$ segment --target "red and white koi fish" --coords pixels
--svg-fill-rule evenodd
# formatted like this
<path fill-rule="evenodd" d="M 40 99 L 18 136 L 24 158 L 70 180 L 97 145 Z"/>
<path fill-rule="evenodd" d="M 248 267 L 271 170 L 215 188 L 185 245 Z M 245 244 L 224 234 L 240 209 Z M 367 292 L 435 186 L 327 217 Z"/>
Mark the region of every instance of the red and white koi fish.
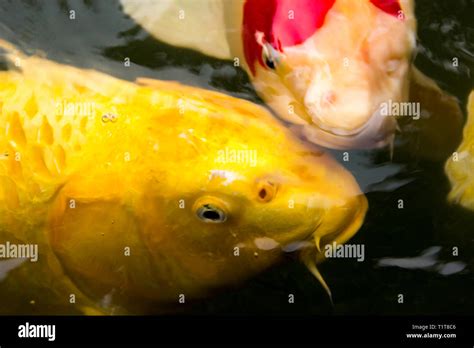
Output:
<path fill-rule="evenodd" d="M 208 0 L 204 1 L 186 0 L 121 0 L 125 12 L 157 38 L 168 43 L 195 49 L 212 56 L 239 62 L 249 74 L 257 92 L 279 117 L 295 125 L 296 129 L 310 141 L 323 146 L 337 149 L 381 147 L 392 143 L 397 125 L 396 117 L 381 111 L 384 105 L 408 102 L 410 85 L 421 86 L 437 91 L 437 87 L 418 72 L 412 73 L 411 60 L 416 42 L 416 25 L 413 0 Z M 415 82 L 422 77 L 423 83 Z"/>
<path fill-rule="evenodd" d="M 396 125 L 396 119 L 380 113 L 381 104 L 386 101 L 399 102 L 408 99 L 408 75 L 411 55 L 415 44 L 415 22 L 411 1 L 385 0 L 301 0 L 297 1 L 285 0 L 247 0 L 244 6 L 243 25 L 243 41 L 245 58 L 252 76 L 255 87 L 264 100 L 284 119 L 301 126 L 303 134 L 310 140 L 321 145 L 334 148 L 367 148 L 383 146 L 392 140 Z"/>

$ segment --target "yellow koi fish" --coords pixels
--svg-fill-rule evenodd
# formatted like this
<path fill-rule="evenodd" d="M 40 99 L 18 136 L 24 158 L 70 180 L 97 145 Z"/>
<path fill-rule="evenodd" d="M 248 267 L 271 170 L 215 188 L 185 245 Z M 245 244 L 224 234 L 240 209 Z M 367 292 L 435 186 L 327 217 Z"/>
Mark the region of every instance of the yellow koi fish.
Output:
<path fill-rule="evenodd" d="M 457 203 L 471 210 L 474 210 L 474 148 L 473 144 L 474 138 L 474 91 L 472 91 L 469 97 L 467 108 L 468 112 L 468 117 L 467 122 L 464 128 L 463 136 L 463 140 L 458 148 L 447 161 L 445 166 L 445 170 L 450 181 L 452 188 L 449 194 L 448 199 L 452 202 Z"/>
<path fill-rule="evenodd" d="M 287 251 L 299 248 L 304 261 L 325 286 L 315 266 L 325 245 L 334 242 L 343 243 L 356 233 L 364 219 L 368 204 L 352 175 L 323 152 L 303 143 L 282 126 L 263 107 L 218 93 L 169 82 L 142 80 L 137 84 L 117 79 L 99 72 L 62 65 L 34 56 L 26 57 L 14 51 L 8 55 L 20 68 L 0 72 L 0 313 L 140 313 L 159 312 L 187 301 L 207 296 L 215 290 L 238 284 L 278 262 Z"/>

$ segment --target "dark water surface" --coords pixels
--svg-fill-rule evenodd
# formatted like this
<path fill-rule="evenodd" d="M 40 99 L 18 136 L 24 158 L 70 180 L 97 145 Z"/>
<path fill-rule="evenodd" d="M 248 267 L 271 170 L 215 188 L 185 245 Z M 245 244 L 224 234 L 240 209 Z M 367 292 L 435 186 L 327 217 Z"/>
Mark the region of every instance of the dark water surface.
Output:
<path fill-rule="evenodd" d="M 401 314 L 474 313 L 474 213 L 446 204 L 449 185 L 443 169 L 444 161 L 430 162 L 415 158 L 406 161 L 394 155 L 392 161 L 387 150 L 375 151 L 352 151 L 352 163 L 344 163 L 353 173 L 367 194 L 370 208 L 364 225 L 351 242 L 365 244 L 365 262 L 335 258 L 322 264 L 320 270 L 333 291 L 334 307 L 330 304 L 324 290 L 300 262 L 289 262 L 270 270 L 240 287 L 194 305 L 190 311 L 194 313 L 339 314 Z M 260 103 L 244 71 L 234 67 L 232 63 L 208 57 L 187 49 L 177 48 L 157 41 L 121 12 L 118 0 L 95 1 L 89 0 L 68 1 L 0 0 L 0 37 L 14 43 L 29 53 L 43 52 L 49 59 L 83 68 L 91 68 L 129 80 L 142 76 L 168 80 L 177 80 L 187 84 L 209 88 Z M 474 0 L 416 0 L 419 44 L 415 65 L 444 89 L 459 98 L 464 110 L 468 94 L 474 85 Z M 70 9 L 76 10 L 76 20 L 72 21 L 67 17 Z M 122 61 L 128 56 L 133 64 L 125 69 Z M 295 304 L 288 304 L 288 293 L 295 294 Z M 453 57 L 460 59 L 457 70 L 451 64 Z M 404 294 L 404 304 L 397 303 L 397 294 Z M 404 200 L 404 209 L 397 209 L 398 199 Z M 453 247 L 459 248 L 459 256 L 452 256 Z M 335 152 L 335 158 L 341 158 L 341 153 Z"/>

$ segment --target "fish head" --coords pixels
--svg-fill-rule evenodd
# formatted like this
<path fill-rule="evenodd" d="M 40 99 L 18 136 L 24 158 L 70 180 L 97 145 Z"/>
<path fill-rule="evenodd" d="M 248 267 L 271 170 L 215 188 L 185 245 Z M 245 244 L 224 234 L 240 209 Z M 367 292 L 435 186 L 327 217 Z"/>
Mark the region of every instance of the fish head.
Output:
<path fill-rule="evenodd" d="M 213 290 L 229 287 L 242 282 L 282 260 L 287 252 L 316 247 L 315 240 L 321 245 L 336 240 L 343 242 L 356 233 L 363 221 L 368 204 L 353 176 L 328 155 L 312 144 L 305 144 L 276 120 L 263 108 L 248 102 L 210 92 L 200 91 L 187 87 L 197 98 L 183 102 L 187 111 L 180 115 L 178 110 L 162 111 L 159 117 L 129 118 L 126 133 L 120 133 L 117 138 L 99 137 L 104 143 L 96 144 L 90 149 L 95 165 L 87 164 L 62 187 L 51 210 L 51 245 L 67 274 L 79 288 L 91 296 L 102 299 L 109 295 L 128 308 L 148 301 L 177 305 L 181 295 L 188 299 L 207 297 Z M 117 154 L 130 153 L 131 159 L 127 163 Z M 154 111 L 151 107 L 142 109 L 145 114 Z M 178 87 L 168 84 L 167 89 Z M 120 120 L 112 126 L 120 126 Z"/>
<path fill-rule="evenodd" d="M 174 267 L 180 269 L 182 287 L 202 291 L 202 296 L 206 295 L 210 288 L 219 288 L 240 283 L 281 260 L 286 253 L 306 249 L 314 250 L 335 240 L 342 243 L 354 235 L 362 224 L 367 208 L 367 202 L 351 174 L 319 148 L 302 142 L 272 118 L 263 117 L 262 109 L 240 100 L 238 107 L 233 105 L 244 117 L 221 113 L 208 124 L 201 124 L 188 133 L 187 139 L 196 153 L 187 156 L 187 170 L 176 168 L 172 193 L 166 201 L 160 199 L 164 189 L 157 190 L 153 202 L 161 202 L 164 207 L 154 209 L 166 212 L 164 221 L 162 216 L 146 214 L 156 220 L 149 226 L 167 226 L 167 230 L 160 234 L 156 232 L 158 228 L 151 228 L 146 235 L 147 242 L 158 266 L 166 258 L 174 260 Z M 321 241 L 317 247 L 315 240 Z"/>
<path fill-rule="evenodd" d="M 267 6 L 262 9 L 263 13 L 255 14 L 256 8 L 263 8 L 262 2 L 249 0 L 246 4 L 243 39 L 245 56 L 257 92 L 280 117 L 290 122 L 303 126 L 306 137 L 311 141 L 330 148 L 365 148 L 380 147 L 389 143 L 396 128 L 395 119 L 380 113 L 381 104 L 388 101 L 398 102 L 407 99 L 410 58 L 415 44 L 415 33 L 413 12 L 409 1 L 369 1 L 331 0 L 290 2 L 284 0 L 271 2 L 272 6 Z"/>
<path fill-rule="evenodd" d="M 194 188 L 185 200 L 190 205 L 185 210 L 187 214 L 175 208 L 175 215 L 169 221 L 182 221 L 177 228 L 190 231 L 190 235 L 182 235 L 183 241 L 178 245 L 201 246 L 205 249 L 195 252 L 201 255 L 216 253 L 223 257 L 228 256 L 239 249 L 240 256 L 247 255 L 253 264 L 266 263 L 265 256 L 258 260 L 253 260 L 255 255 L 268 253 L 272 255 L 314 245 L 313 238 L 322 239 L 324 244 L 344 235 L 344 241 L 352 236 L 361 225 L 367 206 L 366 200 L 352 176 L 325 154 L 306 150 L 292 162 L 289 156 L 280 159 L 262 151 L 257 152 L 263 157 L 264 162 L 256 168 L 239 168 L 240 164 L 214 166 L 202 177 L 192 177 Z M 206 268 L 211 269 L 214 263 L 211 257 Z M 202 246 L 203 236 L 207 236 L 206 243 Z M 269 167 L 270 159 L 273 163 Z"/>

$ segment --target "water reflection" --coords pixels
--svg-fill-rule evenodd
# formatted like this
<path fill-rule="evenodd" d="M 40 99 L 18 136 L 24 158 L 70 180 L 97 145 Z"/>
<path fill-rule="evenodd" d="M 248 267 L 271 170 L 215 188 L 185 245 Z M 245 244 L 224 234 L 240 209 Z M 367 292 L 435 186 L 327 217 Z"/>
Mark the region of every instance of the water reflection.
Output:
<path fill-rule="evenodd" d="M 458 261 L 448 262 L 443 262 L 439 260 L 440 252 L 443 248 L 439 246 L 434 246 L 422 251 L 419 256 L 406 258 L 382 258 L 376 263 L 380 267 L 397 267 L 410 270 L 414 270 L 418 269 L 430 271 L 435 271 L 442 275 L 450 275 L 458 273 L 464 270 L 467 265 L 463 262 Z"/>
<path fill-rule="evenodd" d="M 419 300 L 416 308 L 421 312 L 429 312 L 438 307 L 440 295 L 444 299 L 447 312 L 473 311 L 472 294 L 474 283 L 472 272 L 474 249 L 472 234 L 473 213 L 449 206 L 445 200 L 449 188 L 443 170 L 443 160 L 426 161 L 415 153 L 403 150 L 403 144 L 396 144 L 392 155 L 388 149 L 369 151 L 348 151 L 351 160 L 344 161 L 344 151 L 332 151 L 334 157 L 353 173 L 369 200 L 370 210 L 363 228 L 353 239 L 353 243 L 364 243 L 368 254 L 365 263 L 352 263 L 345 260 L 331 260 L 321 266 L 334 295 L 338 313 L 403 313 L 410 312 L 410 307 L 392 307 L 391 296 L 403 286 L 415 293 L 419 289 L 429 287 L 431 292 Z M 127 80 L 134 80 L 140 76 L 169 80 L 177 80 L 187 84 L 213 89 L 256 102 L 261 102 L 253 90 L 245 73 L 228 62 L 208 57 L 190 50 L 173 47 L 154 39 L 121 12 L 118 1 L 55 1 L 0 1 L 0 37 L 14 43 L 29 53 L 42 53 L 50 59 L 84 68 L 96 69 Z M 474 3 L 468 0 L 444 1 L 418 0 L 417 5 L 419 45 L 415 65 L 465 104 L 467 95 L 474 84 L 474 24 L 472 17 Z M 271 313 L 277 311 L 291 313 L 329 313 L 320 287 L 301 265 L 289 263 L 249 282 L 244 289 L 239 289 L 197 306 L 195 312 L 243 312 Z M 19 265 L 17 260 L 0 261 L 0 280 Z M 294 307 L 281 307 L 281 298 L 286 296 L 291 290 L 298 300 Z M 460 248 L 460 254 L 456 257 L 446 255 L 454 245 Z M 67 15 L 72 8 L 76 11 L 76 18 L 73 22 Z M 397 203 L 402 198 L 405 204 L 403 209 L 398 208 Z M 131 62 L 129 68 L 123 64 L 127 56 Z M 290 245 L 289 250 L 299 249 L 301 245 Z M 453 58 L 458 58 L 458 67 L 453 67 Z M 449 283 L 438 275 L 449 276 Z M 455 293 L 460 296 L 445 296 Z"/>

